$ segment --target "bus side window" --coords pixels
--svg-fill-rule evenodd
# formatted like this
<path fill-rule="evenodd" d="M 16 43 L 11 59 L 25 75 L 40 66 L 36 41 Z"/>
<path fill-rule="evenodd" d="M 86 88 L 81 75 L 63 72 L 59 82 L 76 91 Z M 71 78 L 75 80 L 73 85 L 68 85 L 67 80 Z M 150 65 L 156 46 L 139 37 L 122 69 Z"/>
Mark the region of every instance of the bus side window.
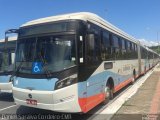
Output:
<path fill-rule="evenodd" d="M 3 58 L 2 57 L 2 53 L 0 51 L 0 72 L 2 68 L 2 62 Z"/>
<path fill-rule="evenodd" d="M 125 41 L 126 45 L 126 55 L 125 55 L 127 60 L 129 60 L 131 56 L 131 46 L 129 45 L 131 45 L 129 41 L 127 40 Z"/>
<path fill-rule="evenodd" d="M 96 35 L 94 34 L 89 34 L 88 37 L 87 44 L 86 48 L 87 46 L 87 61 L 90 62 L 95 62 L 100 60 L 100 41 Z"/>
<path fill-rule="evenodd" d="M 114 60 L 119 59 L 119 51 L 120 51 L 119 47 L 120 49 L 118 37 L 116 35 L 112 35 L 112 42 L 113 44 L 112 45 L 113 49 L 112 47 L 113 51 L 113 56 Z"/>
<path fill-rule="evenodd" d="M 93 64 L 101 60 L 101 48 L 100 50 L 101 46 L 101 39 L 99 26 L 98 28 L 96 25 L 90 24 L 89 34 L 86 36 L 88 36 L 86 42 L 87 57 L 86 55 L 87 58 L 86 58 L 88 62 L 89 63 L 93 63 Z"/>
<path fill-rule="evenodd" d="M 137 59 L 138 57 L 137 49 L 137 45 L 135 43 L 134 46 L 134 58 Z"/>
<path fill-rule="evenodd" d="M 125 41 L 124 39 L 121 39 L 122 45 L 122 58 L 125 59 L 126 50 Z"/>
<path fill-rule="evenodd" d="M 102 52 L 101 56 L 102 60 L 106 60 L 110 59 L 111 49 L 110 49 L 111 47 L 111 43 L 109 37 L 109 32 L 105 31 L 103 31 L 102 34 Z"/>
<path fill-rule="evenodd" d="M 122 52 L 122 38 L 119 37 L 118 40 L 119 46 L 119 50 L 118 59 L 121 60 L 123 59 Z"/>
<path fill-rule="evenodd" d="M 129 53 L 131 50 L 131 45 L 129 41 L 127 41 L 128 51 Z"/>

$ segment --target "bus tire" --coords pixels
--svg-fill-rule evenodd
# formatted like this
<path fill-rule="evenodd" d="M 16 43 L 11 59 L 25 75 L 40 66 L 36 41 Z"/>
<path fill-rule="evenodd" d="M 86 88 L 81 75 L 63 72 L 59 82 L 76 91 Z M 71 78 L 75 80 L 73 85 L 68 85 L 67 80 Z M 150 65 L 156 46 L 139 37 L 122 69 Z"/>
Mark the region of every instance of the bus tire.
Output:
<path fill-rule="evenodd" d="M 113 93 L 114 89 L 114 83 L 112 78 L 109 78 L 106 84 L 105 89 L 105 99 L 104 103 L 108 103 L 110 99 L 111 101 L 114 97 L 114 91 Z"/>
<path fill-rule="evenodd" d="M 113 88 L 110 88 L 109 97 L 110 101 L 111 100 L 115 97 L 114 96 Z"/>
<path fill-rule="evenodd" d="M 107 84 L 107 86 L 109 89 L 108 88 L 109 94 L 109 98 L 111 101 L 114 97 L 114 95 L 113 88 L 115 87 L 110 84 Z"/>
<path fill-rule="evenodd" d="M 134 68 L 133 73 L 133 77 L 131 83 L 132 84 L 136 83 L 135 82 L 136 76 L 136 72 Z"/>
<path fill-rule="evenodd" d="M 109 90 L 110 92 L 109 88 L 110 89 L 107 85 L 105 88 L 105 101 L 104 99 L 103 104 L 107 104 L 109 102 L 110 98 L 109 93 L 110 95 Z"/>

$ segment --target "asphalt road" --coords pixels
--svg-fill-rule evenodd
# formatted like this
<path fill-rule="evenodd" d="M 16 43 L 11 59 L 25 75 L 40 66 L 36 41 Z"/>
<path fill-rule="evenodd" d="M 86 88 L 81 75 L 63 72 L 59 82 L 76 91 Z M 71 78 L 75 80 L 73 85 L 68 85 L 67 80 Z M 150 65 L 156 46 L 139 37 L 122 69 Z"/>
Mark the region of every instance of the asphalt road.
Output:
<path fill-rule="evenodd" d="M 13 100 L 14 102 L 12 95 L 12 93 L 10 93 L 0 92 L 0 110 L 7 107 L 14 105 L 14 103 Z"/>

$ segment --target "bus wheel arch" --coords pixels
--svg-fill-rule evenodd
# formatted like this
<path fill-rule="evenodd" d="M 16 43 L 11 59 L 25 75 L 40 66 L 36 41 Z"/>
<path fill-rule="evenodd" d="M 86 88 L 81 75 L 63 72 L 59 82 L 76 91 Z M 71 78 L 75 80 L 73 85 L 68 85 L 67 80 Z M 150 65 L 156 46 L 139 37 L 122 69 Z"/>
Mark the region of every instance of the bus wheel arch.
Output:
<path fill-rule="evenodd" d="M 114 92 L 114 83 L 113 78 L 109 77 L 106 83 L 106 87 L 110 88 L 109 89 L 109 98 L 110 100 L 113 99 L 114 95 L 113 96 Z"/>
<path fill-rule="evenodd" d="M 109 100 L 113 99 L 113 95 L 114 85 L 113 79 L 110 77 L 106 82 L 105 87 L 105 91 L 104 89 L 105 95 L 105 101 L 104 99 L 103 104 L 107 104 L 109 101 Z"/>

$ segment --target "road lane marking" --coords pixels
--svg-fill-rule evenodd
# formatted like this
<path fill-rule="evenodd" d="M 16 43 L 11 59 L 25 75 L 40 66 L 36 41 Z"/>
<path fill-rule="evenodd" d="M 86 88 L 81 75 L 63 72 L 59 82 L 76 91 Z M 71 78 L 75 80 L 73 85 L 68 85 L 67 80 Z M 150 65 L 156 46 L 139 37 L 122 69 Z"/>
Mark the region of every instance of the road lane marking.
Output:
<path fill-rule="evenodd" d="M 14 107 L 18 105 L 13 105 L 8 107 L 1 109 L 0 110 L 1 113 L 3 111 Z"/>

